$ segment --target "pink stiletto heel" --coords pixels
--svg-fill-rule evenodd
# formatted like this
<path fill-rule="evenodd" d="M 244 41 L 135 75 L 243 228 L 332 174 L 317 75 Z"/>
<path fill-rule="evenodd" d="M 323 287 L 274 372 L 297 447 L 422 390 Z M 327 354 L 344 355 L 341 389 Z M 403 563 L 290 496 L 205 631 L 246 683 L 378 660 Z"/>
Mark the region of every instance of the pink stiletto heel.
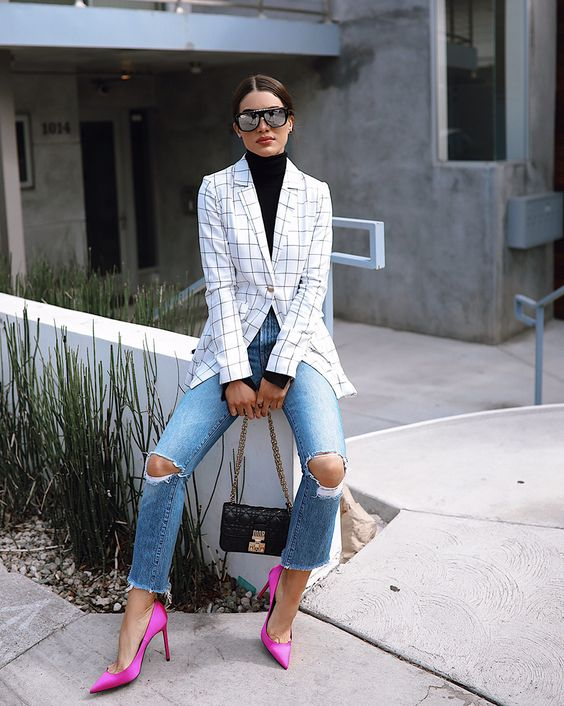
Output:
<path fill-rule="evenodd" d="M 167 628 L 166 622 L 165 625 L 162 631 L 163 633 L 163 637 L 165 649 L 165 654 L 167 662 L 168 661 L 170 661 L 170 655 L 168 639 Z"/>
<path fill-rule="evenodd" d="M 266 648 L 276 660 L 286 669 L 288 669 L 290 658 L 292 640 L 284 643 L 280 643 L 276 642 L 270 638 L 267 632 L 267 624 L 275 604 L 275 595 L 277 586 L 284 567 L 280 564 L 271 569 L 268 576 L 268 581 L 256 598 L 262 598 L 267 588 L 269 588 L 270 596 L 270 603 L 268 612 L 263 626 L 261 632 L 261 639 Z"/>
<path fill-rule="evenodd" d="M 168 616 L 165 608 L 159 600 L 155 598 L 150 619 L 144 635 L 137 652 L 131 664 L 125 669 L 115 674 L 105 671 L 98 680 L 94 683 L 90 689 L 90 693 L 94 693 L 107 690 L 112 688 L 126 684 L 134 680 L 140 673 L 145 652 L 148 645 L 152 638 L 157 634 L 162 631 L 164 641 L 166 660 L 170 661 L 170 654 L 168 640 L 167 628 Z"/>

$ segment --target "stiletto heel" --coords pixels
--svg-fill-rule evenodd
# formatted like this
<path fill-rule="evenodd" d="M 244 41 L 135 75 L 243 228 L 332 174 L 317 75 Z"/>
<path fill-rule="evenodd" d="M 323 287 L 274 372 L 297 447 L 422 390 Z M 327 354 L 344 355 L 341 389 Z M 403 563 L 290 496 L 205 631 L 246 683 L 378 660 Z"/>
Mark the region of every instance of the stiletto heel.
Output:
<path fill-rule="evenodd" d="M 170 662 L 170 654 L 169 647 L 167 630 L 167 626 L 165 625 L 162 631 L 163 633 L 163 637 L 165 649 L 166 660 Z"/>
<path fill-rule="evenodd" d="M 270 638 L 267 632 L 267 627 L 269 619 L 275 604 L 275 593 L 284 567 L 279 564 L 272 568 L 268 576 L 267 585 L 264 587 L 259 595 L 260 598 L 268 586 L 270 593 L 270 603 L 268 612 L 263 626 L 261 632 L 261 639 L 263 643 L 272 656 L 286 669 L 288 669 L 290 658 L 292 640 L 284 643 L 280 643 L 276 642 Z"/>
<path fill-rule="evenodd" d="M 263 588 L 261 590 L 257 595 L 257 600 L 260 600 L 263 596 L 267 589 L 269 585 L 269 582 L 267 581 Z"/>
<path fill-rule="evenodd" d="M 159 600 L 155 598 L 150 619 L 143 637 L 136 654 L 130 665 L 125 669 L 115 674 L 111 673 L 106 670 L 90 689 L 90 693 L 94 693 L 107 690 L 112 688 L 126 684 L 134 680 L 140 673 L 145 652 L 148 645 L 152 638 L 162 630 L 165 643 L 166 660 L 170 660 L 170 655 L 168 643 L 167 628 L 168 616 L 165 608 Z"/>

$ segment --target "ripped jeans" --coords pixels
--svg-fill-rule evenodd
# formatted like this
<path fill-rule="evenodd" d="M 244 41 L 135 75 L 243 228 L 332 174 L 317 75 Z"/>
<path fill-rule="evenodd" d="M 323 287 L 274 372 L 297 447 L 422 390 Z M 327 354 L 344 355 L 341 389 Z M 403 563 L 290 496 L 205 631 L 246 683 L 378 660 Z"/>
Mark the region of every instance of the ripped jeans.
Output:
<path fill-rule="evenodd" d="M 192 388 L 187 389 L 162 434 L 156 447 L 147 455 L 157 454 L 173 462 L 180 472 L 158 477 L 149 476 L 145 468 L 143 493 L 139 509 L 132 564 L 128 577 L 128 590 L 134 587 L 165 594 L 171 600 L 169 573 L 185 500 L 185 483 L 210 448 L 238 417 L 230 414 L 226 401 L 221 399 L 222 389 L 217 374 Z M 333 533 L 344 480 L 335 488 L 322 486 L 309 469 L 308 463 L 314 456 L 329 453 L 339 453 L 346 473 L 347 461 L 340 409 L 334 390 L 324 376 L 303 360 L 298 366 L 295 378 L 288 390 L 282 408 L 293 431 L 302 468 L 302 478 L 294 500 L 287 542 L 281 557 L 281 564 L 290 569 L 310 570 L 328 563 Z M 254 383 L 258 387 L 280 328 L 272 308 L 249 347 L 248 353 Z"/>

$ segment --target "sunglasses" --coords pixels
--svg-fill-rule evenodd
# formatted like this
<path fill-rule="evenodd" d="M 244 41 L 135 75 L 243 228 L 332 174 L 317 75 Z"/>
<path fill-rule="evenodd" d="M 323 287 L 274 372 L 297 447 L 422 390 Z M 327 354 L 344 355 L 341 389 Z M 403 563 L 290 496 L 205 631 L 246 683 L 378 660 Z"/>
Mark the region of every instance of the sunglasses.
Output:
<path fill-rule="evenodd" d="M 245 111 L 236 115 L 234 119 L 240 130 L 247 132 L 252 131 L 258 127 L 261 117 L 264 117 L 265 122 L 269 127 L 276 128 L 282 127 L 288 121 L 289 110 L 284 107 L 273 108 Z"/>

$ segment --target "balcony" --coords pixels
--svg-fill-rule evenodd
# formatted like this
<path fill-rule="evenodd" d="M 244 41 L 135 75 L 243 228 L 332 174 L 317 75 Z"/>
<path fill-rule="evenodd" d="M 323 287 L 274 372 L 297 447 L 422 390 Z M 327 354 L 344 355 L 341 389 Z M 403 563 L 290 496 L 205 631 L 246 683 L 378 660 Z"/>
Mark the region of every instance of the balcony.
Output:
<path fill-rule="evenodd" d="M 177 0 L 167 3 L 157 3 L 147 0 L 79 0 L 75 2 L 45 3 L 8 2 L 0 0 L 0 49 L 8 49 L 19 64 L 52 59 L 66 61 L 85 51 L 97 52 L 120 51 L 144 52 L 147 59 L 154 64 L 174 64 L 203 55 L 223 61 L 231 55 L 240 58 L 280 55 L 307 56 L 338 56 L 340 51 L 339 28 L 332 20 L 331 3 L 325 0 L 233 2 L 229 0 Z"/>

